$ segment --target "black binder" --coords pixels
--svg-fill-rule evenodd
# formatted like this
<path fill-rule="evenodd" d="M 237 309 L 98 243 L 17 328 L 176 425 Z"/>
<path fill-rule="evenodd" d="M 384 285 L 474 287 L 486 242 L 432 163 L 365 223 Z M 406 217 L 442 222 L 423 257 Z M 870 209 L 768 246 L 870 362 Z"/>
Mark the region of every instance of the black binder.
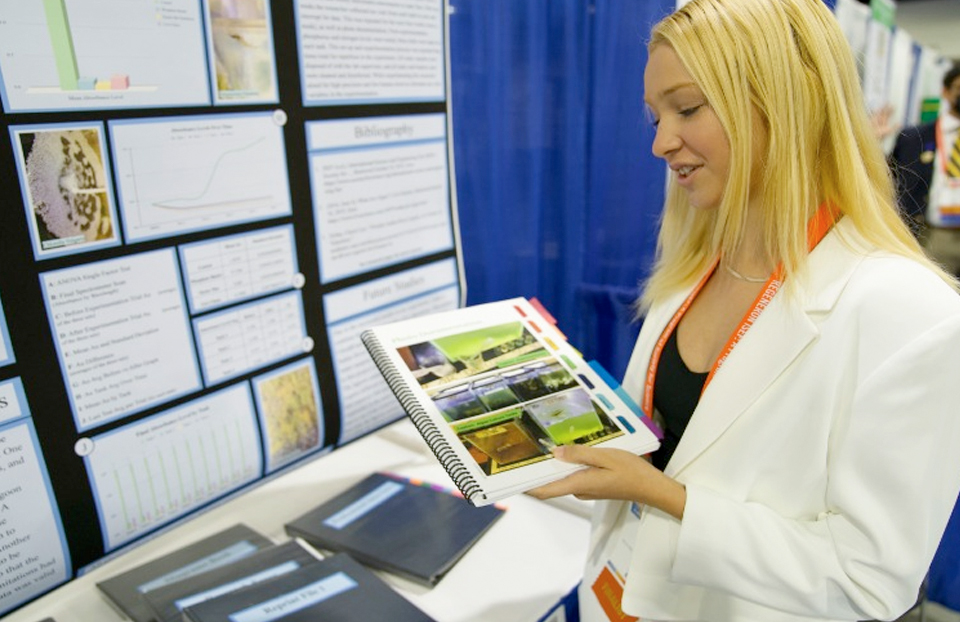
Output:
<path fill-rule="evenodd" d="M 295 541 L 291 541 L 267 548 L 236 562 L 227 565 L 148 592 L 142 596 L 159 622 L 181 622 L 183 609 L 231 592 L 293 572 L 320 560 Z"/>
<path fill-rule="evenodd" d="M 110 603 L 135 622 L 154 622 L 155 616 L 141 596 L 143 594 L 167 584 L 187 578 L 251 555 L 274 544 L 268 539 L 245 525 L 238 524 L 166 555 L 98 583 L 97 586 Z"/>
<path fill-rule="evenodd" d="M 503 513 L 503 509 L 495 505 L 475 507 L 459 496 L 377 472 L 308 513 L 285 525 L 287 534 L 300 538 L 321 549 L 349 553 L 357 560 L 371 567 L 393 573 L 427 586 L 435 585 Z"/>
<path fill-rule="evenodd" d="M 285 622 L 314 622 L 326 620 L 345 622 L 389 621 L 394 622 L 434 622 L 432 619 L 391 588 L 380 578 L 345 554 L 338 554 L 284 576 L 184 609 L 184 620 L 188 622 L 248 622 L 281 620 Z"/>

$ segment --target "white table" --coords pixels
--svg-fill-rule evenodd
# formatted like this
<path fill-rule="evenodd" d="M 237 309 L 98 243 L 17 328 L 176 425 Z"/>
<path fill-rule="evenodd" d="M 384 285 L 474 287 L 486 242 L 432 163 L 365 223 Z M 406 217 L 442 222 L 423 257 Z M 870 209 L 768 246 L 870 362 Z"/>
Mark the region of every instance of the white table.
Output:
<path fill-rule="evenodd" d="M 100 581 L 242 521 L 278 544 L 289 539 L 282 526 L 375 471 L 386 471 L 452 488 L 452 483 L 408 421 L 404 420 L 303 465 L 158 536 L 3 618 L 3 622 L 36 622 L 50 616 L 58 622 L 119 622 L 125 619 L 108 604 L 94 585 Z M 535 622 L 579 581 L 589 534 L 588 505 L 571 500 L 555 503 L 545 503 L 521 494 L 501 503 L 508 510 L 435 588 L 426 588 L 386 573 L 377 573 L 423 611 L 440 622 Z"/>

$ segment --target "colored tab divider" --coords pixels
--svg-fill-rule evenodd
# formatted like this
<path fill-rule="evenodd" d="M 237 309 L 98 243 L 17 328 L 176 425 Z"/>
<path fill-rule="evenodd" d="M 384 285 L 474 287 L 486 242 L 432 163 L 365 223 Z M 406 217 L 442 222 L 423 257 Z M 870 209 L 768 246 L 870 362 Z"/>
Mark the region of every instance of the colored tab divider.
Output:
<path fill-rule="evenodd" d="M 645 415 L 640 407 L 615 379 L 596 361 L 590 361 L 588 364 L 604 383 L 608 385 L 614 392 L 631 410 L 658 439 L 663 439 L 663 432 L 649 417 Z M 621 422 L 625 423 L 622 418 Z"/>
<path fill-rule="evenodd" d="M 445 487 L 422 480 L 418 478 L 407 477 L 396 473 L 388 472 L 381 472 L 382 475 L 389 477 L 398 481 L 407 483 L 416 486 L 430 489 L 439 492 L 450 494 L 459 497 L 463 497 L 462 493 L 457 489 Z"/>
<path fill-rule="evenodd" d="M 551 315 L 537 298 L 531 298 L 527 301 L 551 324 L 556 325 L 557 323 L 556 319 Z"/>
<path fill-rule="evenodd" d="M 537 298 L 531 298 L 527 300 L 549 324 L 553 326 L 554 329 L 564 341 L 568 341 L 565 334 L 558 327 L 556 318 L 543 306 Z"/>
<path fill-rule="evenodd" d="M 408 477 L 392 472 L 381 472 L 381 474 L 387 477 L 416 486 L 426 488 L 438 492 L 448 494 L 455 497 L 464 498 L 463 494 L 457 489 L 443 486 L 425 481 L 418 478 Z M 502 510 L 507 510 L 506 506 L 495 502 L 494 506 Z"/>

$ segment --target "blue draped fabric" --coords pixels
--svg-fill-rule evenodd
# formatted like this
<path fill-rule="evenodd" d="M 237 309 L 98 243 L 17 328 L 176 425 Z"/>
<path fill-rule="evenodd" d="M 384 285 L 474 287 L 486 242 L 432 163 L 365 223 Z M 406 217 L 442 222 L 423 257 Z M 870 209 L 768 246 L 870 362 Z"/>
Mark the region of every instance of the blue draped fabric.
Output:
<path fill-rule="evenodd" d="M 930 569 L 927 594 L 929 599 L 952 609 L 960 611 L 960 505 L 956 505 Z"/>
<path fill-rule="evenodd" d="M 645 43 L 651 25 L 672 9 L 676 0 L 450 0 L 454 12 L 450 19 L 452 103 L 459 217 L 469 305 L 514 296 L 536 297 L 550 310 L 574 346 L 621 378 L 639 327 L 630 309 L 654 253 L 657 220 L 664 196 L 665 170 L 650 153 L 654 133 L 645 119 L 642 101 L 642 73 L 646 58 Z M 960 610 L 960 510 L 953 518 L 930 573 L 930 599 Z"/>
<path fill-rule="evenodd" d="M 672 9 L 675 0 L 608 0 L 594 4 L 581 0 L 452 0 L 451 33 L 452 106 L 459 215 L 469 305 L 514 296 L 537 297 L 554 316 L 571 342 L 618 377 L 622 374 L 639 325 L 632 321 L 630 306 L 653 255 L 657 218 L 663 200 L 664 168 L 651 154 L 652 130 L 643 113 L 642 77 L 649 26 Z"/>

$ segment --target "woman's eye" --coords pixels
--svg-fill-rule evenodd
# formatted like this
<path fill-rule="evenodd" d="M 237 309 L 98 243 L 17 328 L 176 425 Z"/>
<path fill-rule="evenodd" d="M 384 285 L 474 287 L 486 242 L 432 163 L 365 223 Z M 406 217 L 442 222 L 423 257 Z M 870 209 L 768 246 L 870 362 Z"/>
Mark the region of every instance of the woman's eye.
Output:
<path fill-rule="evenodd" d="M 680 110 L 679 114 L 684 117 L 689 117 L 696 113 L 702 106 L 703 104 L 691 107 Z"/>
<path fill-rule="evenodd" d="M 647 121 L 655 128 L 659 125 L 659 119 L 648 106 L 644 106 L 644 115 Z"/>

